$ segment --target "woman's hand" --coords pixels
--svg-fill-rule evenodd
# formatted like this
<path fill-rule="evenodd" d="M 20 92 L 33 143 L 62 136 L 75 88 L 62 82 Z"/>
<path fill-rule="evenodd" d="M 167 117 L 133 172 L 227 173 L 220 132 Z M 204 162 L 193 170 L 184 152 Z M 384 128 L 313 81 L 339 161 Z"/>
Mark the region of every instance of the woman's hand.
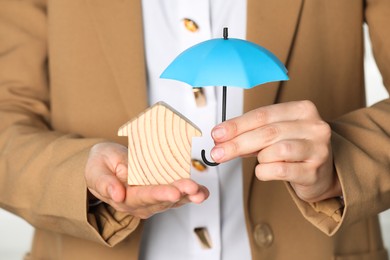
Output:
<path fill-rule="evenodd" d="M 300 198 L 308 202 L 314 202 L 342 195 L 341 189 L 337 175 L 334 169 L 330 140 L 331 132 L 330 126 L 322 120 L 314 104 L 309 101 L 299 101 L 272 105 L 256 109 L 236 118 L 224 122 L 216 126 L 211 132 L 216 145 L 211 152 L 211 157 L 217 162 L 223 162 L 241 156 L 257 156 L 259 163 L 256 168 L 256 175 L 258 179 L 263 181 L 276 180 L 288 181 Z"/>
<path fill-rule="evenodd" d="M 118 211 L 126 212 L 134 216 L 145 219 L 157 213 L 189 203 L 201 203 L 208 198 L 209 193 L 206 187 L 200 185 L 189 179 L 182 179 L 166 185 L 132 186 L 127 185 L 127 177 L 128 173 L 127 168 L 127 148 L 121 145 L 114 143 L 101 143 L 94 146 L 91 150 L 87 163 L 85 173 L 85 177 L 88 189 L 91 194 L 98 199 L 110 205 Z"/>

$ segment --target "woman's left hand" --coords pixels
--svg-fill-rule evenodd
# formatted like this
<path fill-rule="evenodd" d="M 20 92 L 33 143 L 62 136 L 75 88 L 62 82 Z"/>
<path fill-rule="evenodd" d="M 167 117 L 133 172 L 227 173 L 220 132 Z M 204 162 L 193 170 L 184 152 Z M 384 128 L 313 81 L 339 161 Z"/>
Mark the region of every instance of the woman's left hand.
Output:
<path fill-rule="evenodd" d="M 314 104 L 309 101 L 298 101 L 272 105 L 259 108 L 240 116 L 224 122 L 213 128 L 212 135 L 216 145 L 211 152 L 211 157 L 217 162 L 221 163 L 237 157 L 256 156 L 259 163 L 256 168 L 256 175 L 258 179 L 263 181 L 276 180 L 288 181 L 300 198 L 308 202 L 314 202 L 342 195 L 340 184 L 334 168 L 330 138 L 331 134 L 330 126 L 322 120 Z"/>

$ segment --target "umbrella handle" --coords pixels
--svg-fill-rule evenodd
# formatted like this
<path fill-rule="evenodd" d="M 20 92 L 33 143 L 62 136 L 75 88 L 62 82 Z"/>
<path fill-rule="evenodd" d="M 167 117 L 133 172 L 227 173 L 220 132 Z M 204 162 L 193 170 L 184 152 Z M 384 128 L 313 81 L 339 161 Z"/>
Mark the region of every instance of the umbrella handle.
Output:
<path fill-rule="evenodd" d="M 204 163 L 209 166 L 215 166 L 219 165 L 219 163 L 213 162 L 208 161 L 205 155 L 205 151 L 204 148 L 201 152 L 201 156 Z"/>

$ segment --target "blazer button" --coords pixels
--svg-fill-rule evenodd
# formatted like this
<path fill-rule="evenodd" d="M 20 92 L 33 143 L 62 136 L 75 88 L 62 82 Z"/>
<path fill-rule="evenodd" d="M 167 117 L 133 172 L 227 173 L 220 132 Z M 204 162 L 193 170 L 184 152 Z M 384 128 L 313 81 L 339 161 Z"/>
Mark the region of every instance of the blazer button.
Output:
<path fill-rule="evenodd" d="M 264 223 L 260 223 L 255 226 L 253 233 L 254 239 L 256 243 L 259 247 L 265 248 L 269 247 L 273 243 L 274 237 L 271 227 L 268 224 Z"/>

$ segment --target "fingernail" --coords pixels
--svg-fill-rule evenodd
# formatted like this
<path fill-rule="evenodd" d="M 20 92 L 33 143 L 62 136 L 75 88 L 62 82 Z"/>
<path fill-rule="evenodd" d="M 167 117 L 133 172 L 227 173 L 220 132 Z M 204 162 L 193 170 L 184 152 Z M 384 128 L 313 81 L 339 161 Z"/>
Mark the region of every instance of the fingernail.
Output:
<path fill-rule="evenodd" d="M 212 149 L 211 153 L 211 157 L 212 157 L 214 161 L 217 161 L 223 158 L 225 153 L 224 154 L 224 149 L 220 147 L 214 147 L 216 148 Z"/>
<path fill-rule="evenodd" d="M 216 139 L 220 139 L 224 137 L 226 133 L 226 129 L 223 127 L 219 126 L 215 128 L 214 129 L 212 132 L 212 136 Z"/>

